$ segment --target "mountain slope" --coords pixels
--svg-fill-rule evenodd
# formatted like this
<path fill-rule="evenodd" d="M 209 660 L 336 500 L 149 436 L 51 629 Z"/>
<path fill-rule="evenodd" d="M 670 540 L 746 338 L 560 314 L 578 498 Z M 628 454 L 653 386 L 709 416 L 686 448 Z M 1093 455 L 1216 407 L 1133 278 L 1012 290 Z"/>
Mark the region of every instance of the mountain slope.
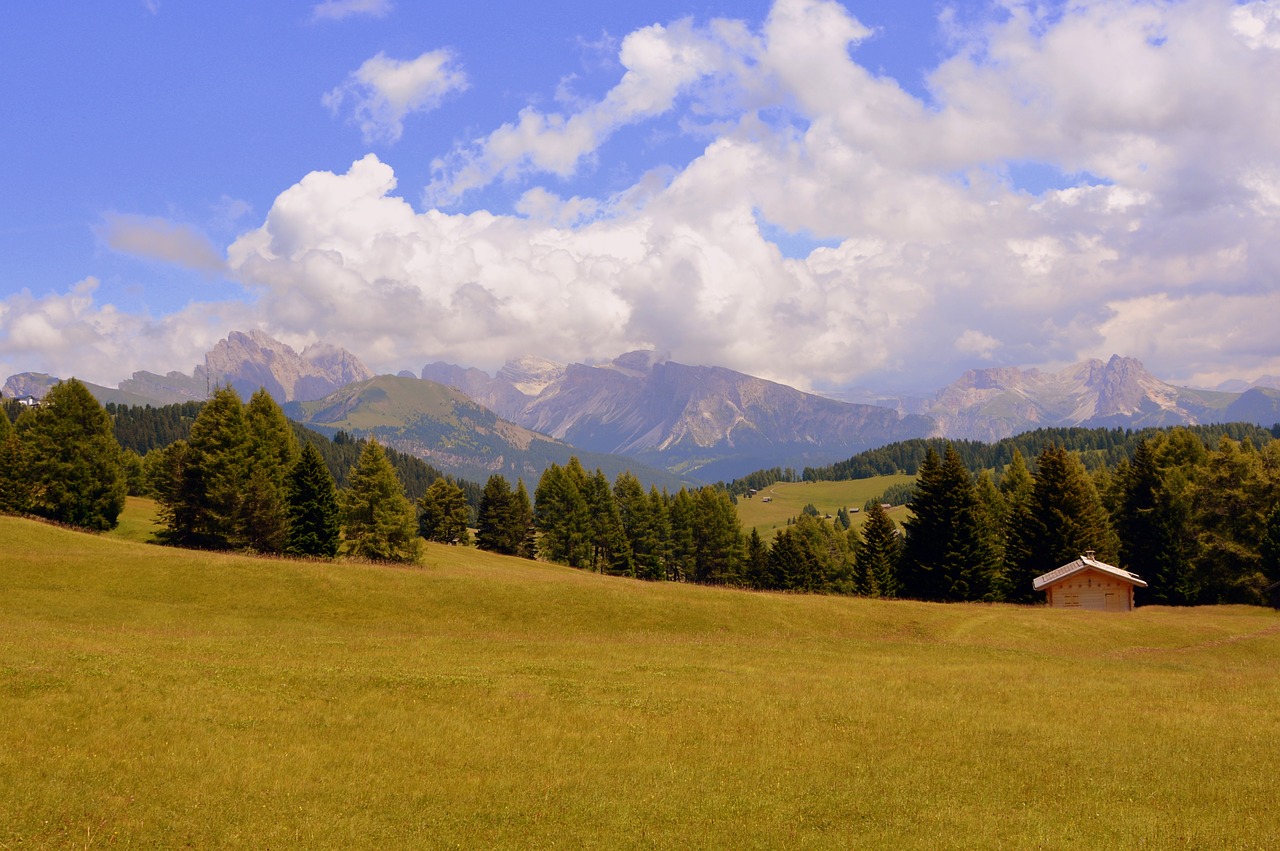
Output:
<path fill-rule="evenodd" d="M 934 425 L 927 418 L 900 414 L 889 408 L 840 402 L 724 368 L 691 366 L 661 359 L 650 352 L 632 352 L 600 366 L 574 364 L 562 368 L 544 361 L 510 363 L 491 379 L 481 372 L 436 363 L 423 368 L 423 376 L 440 376 L 524 426 L 587 449 L 627 455 L 670 470 L 691 473 L 705 480 L 729 478 L 763 467 L 820 464 L 882 443 L 932 434 Z"/>
<path fill-rule="evenodd" d="M 924 406 L 922 412 L 936 420 L 942 435 L 953 438 L 992 441 L 1034 428 L 1069 426 L 1120 426 L 1136 428 L 1230 420 L 1228 410 L 1239 394 L 1176 387 L 1153 377 L 1137 359 L 1115 356 L 1108 361 L 1088 360 L 1054 373 L 1008 367 L 968 371 Z"/>
<path fill-rule="evenodd" d="M 453 475 L 483 483 L 494 472 L 513 480 L 522 476 L 531 489 L 549 463 L 565 464 L 576 454 L 588 470 L 599 467 L 611 478 L 629 468 L 645 483 L 675 489 L 683 483 L 677 477 L 626 458 L 584 451 L 501 418 L 455 389 L 431 381 L 399 376 L 379 376 L 344 387 L 322 399 L 288 403 L 284 408 L 289 417 L 329 435 L 341 429 L 361 435 L 371 435 L 387 445 L 420 458 Z"/>

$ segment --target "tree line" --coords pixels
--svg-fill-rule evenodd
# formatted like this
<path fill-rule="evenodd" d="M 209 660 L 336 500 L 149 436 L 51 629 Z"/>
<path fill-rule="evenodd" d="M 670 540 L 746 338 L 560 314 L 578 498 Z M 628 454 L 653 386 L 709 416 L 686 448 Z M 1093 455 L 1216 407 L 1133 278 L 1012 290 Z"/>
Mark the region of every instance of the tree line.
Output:
<path fill-rule="evenodd" d="M 612 575 L 766 589 L 954 601 L 1037 602 L 1030 580 L 1088 551 L 1144 577 L 1139 602 L 1181 605 L 1229 602 L 1258 603 L 1268 585 L 1280 581 L 1280 442 L 1250 426 L 1145 430 L 1139 435 L 1113 430 L 1067 430 L 1090 445 L 1075 452 L 1056 442 L 1027 457 L 1013 444 L 1006 463 L 975 469 L 965 455 L 980 464 L 999 457 L 965 442 L 923 442 L 914 485 L 867 504 L 861 528 L 844 513 L 832 522 L 807 509 L 769 540 L 742 530 L 731 491 L 723 486 L 648 491 L 627 471 L 610 482 L 599 469 L 589 474 L 576 459 L 546 467 L 531 498 L 524 484 L 493 475 L 482 489 L 442 475 L 421 463 L 403 465 L 415 473 L 416 499 L 383 446 L 338 434 L 333 441 L 290 422 L 264 389 L 244 403 L 232 388 L 218 388 L 181 429 L 187 435 L 132 461 L 115 436 L 112 416 L 74 378 L 51 389 L 40 407 L 0 417 L 0 511 L 32 514 L 92 530 L 115 526 L 131 481 L 157 498 L 164 543 L 190 547 L 411 562 L 419 558 L 423 540 L 545 560 Z M 911 515 L 900 530 L 879 503 L 908 498 Z M 1125 452 L 1115 467 L 1085 464 L 1090 454 L 1120 448 Z M 790 471 L 764 471 L 759 481 L 784 479 Z M 904 443 L 885 456 L 906 459 Z"/>

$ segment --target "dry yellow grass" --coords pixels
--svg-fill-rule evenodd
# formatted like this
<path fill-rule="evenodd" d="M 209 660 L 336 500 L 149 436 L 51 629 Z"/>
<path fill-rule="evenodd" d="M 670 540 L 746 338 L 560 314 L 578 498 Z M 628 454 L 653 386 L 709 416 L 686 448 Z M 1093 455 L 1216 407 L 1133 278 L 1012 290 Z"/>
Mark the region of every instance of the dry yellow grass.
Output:
<path fill-rule="evenodd" d="M 418 569 L 276 561 L 174 551 L 0 517 L 0 847 L 343 847 L 1268 848 L 1280 833 L 1273 783 L 1280 763 L 1280 613 L 1251 608 L 1147 609 L 1121 616 L 1007 606 L 943 605 L 765 594 L 605 578 L 561 568 L 431 545 Z"/>

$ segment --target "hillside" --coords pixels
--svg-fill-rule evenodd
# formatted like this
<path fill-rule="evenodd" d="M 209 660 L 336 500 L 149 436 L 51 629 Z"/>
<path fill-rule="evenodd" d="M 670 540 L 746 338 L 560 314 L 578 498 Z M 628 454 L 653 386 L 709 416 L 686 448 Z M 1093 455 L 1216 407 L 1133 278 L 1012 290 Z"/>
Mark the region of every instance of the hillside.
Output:
<path fill-rule="evenodd" d="M 630 459 L 585 451 L 507 421 L 453 389 L 431 381 L 399 376 L 379 376 L 365 381 L 353 383 L 321 399 L 284 405 L 288 417 L 330 436 L 341 429 L 360 436 L 373 435 L 384 444 L 424 460 L 450 474 L 482 483 L 494 472 L 503 475 L 512 482 L 522 477 L 532 491 L 544 469 L 551 463 L 563 465 L 575 454 L 589 471 L 599 467 L 611 480 L 628 468 L 643 482 L 677 490 L 683 482 L 677 477 Z"/>
<path fill-rule="evenodd" d="M 888 408 L 836 401 L 725 368 L 684 365 L 644 351 L 628 353 L 601 365 L 571 364 L 566 367 L 532 359 L 509 363 L 492 378 L 480 371 L 439 363 L 425 366 L 421 376 L 449 384 L 521 425 L 588 450 L 625 455 L 653 465 L 708 481 L 732 478 L 763 467 L 826 463 L 862 449 L 933 432 L 933 422 L 923 417 L 899 414 Z"/>
<path fill-rule="evenodd" d="M 1280 652 L 1280 614 L 1258 608 L 1148 609 L 1124 616 L 988 605 L 942 605 L 764 594 L 610 578 L 469 551 L 430 546 L 423 570 L 299 563 L 169 550 L 0 518 L 0 824 L 4 847 L 644 847 L 967 848 L 980 847 L 1262 847 L 1280 828 L 1274 805 L 1275 660 Z M 1090 734 L 1063 745 L 1068 724 L 1088 717 Z"/>

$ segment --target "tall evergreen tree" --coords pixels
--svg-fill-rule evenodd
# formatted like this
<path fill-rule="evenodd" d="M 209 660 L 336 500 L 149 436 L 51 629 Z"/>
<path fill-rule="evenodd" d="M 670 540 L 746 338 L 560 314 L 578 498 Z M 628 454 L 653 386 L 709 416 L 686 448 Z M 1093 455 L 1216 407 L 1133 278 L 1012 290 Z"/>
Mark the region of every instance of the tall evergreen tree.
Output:
<path fill-rule="evenodd" d="M 173 456 L 165 466 L 179 476 L 177 481 L 160 487 L 158 497 L 164 505 L 163 514 L 169 525 L 161 539 L 181 546 L 222 549 L 244 546 L 242 506 L 249 478 L 249 437 L 241 401 L 233 387 L 216 389 L 192 425 L 190 439 L 184 448 Z"/>
<path fill-rule="evenodd" d="M 0 409 L 0 514 L 17 514 L 25 512 L 27 504 L 27 494 L 26 465 L 23 455 L 22 446 L 17 431 L 12 425 L 5 412 Z"/>
<path fill-rule="evenodd" d="M 341 526 L 337 492 L 334 481 L 318 450 L 309 442 L 302 448 L 299 458 L 290 471 L 287 481 L 288 532 L 285 550 L 296 555 L 332 558 L 337 555 L 340 541 Z"/>
<path fill-rule="evenodd" d="M 819 566 L 815 555 L 796 532 L 791 528 L 785 528 L 777 532 L 769 549 L 767 561 L 768 567 L 768 578 L 766 587 L 777 590 L 808 590 L 812 588 L 819 573 Z"/>
<path fill-rule="evenodd" d="M 998 567 L 990 545 L 990 532 L 984 526 L 972 478 L 956 450 L 949 444 L 942 460 L 930 449 L 921 468 L 912 504 L 913 517 L 905 522 L 907 533 L 900 574 L 904 595 L 920 599 L 952 601 L 984 599 L 990 591 L 993 575 Z"/>
<path fill-rule="evenodd" d="M 1223 437 L 1216 451 L 1210 454 L 1195 492 L 1195 511 L 1200 551 L 1195 578 L 1197 603 L 1260 603 L 1267 584 L 1259 544 L 1264 538 L 1266 521 L 1275 503 L 1261 504 L 1257 497 L 1262 474 L 1262 463 L 1258 453 L 1249 442 L 1239 442 Z"/>
<path fill-rule="evenodd" d="M 763 589 L 768 588 L 768 560 L 769 552 L 768 548 L 760 536 L 758 530 L 753 527 L 746 541 L 743 565 L 743 581 L 748 588 Z"/>
<path fill-rule="evenodd" d="M 614 485 L 614 495 L 632 556 L 636 576 L 643 579 L 654 580 L 663 578 L 663 568 L 662 553 L 665 543 L 660 534 L 654 513 L 653 505 L 638 479 L 628 471 L 617 476 Z"/>
<path fill-rule="evenodd" d="M 1190 487 L 1179 466 L 1165 467 L 1165 458 L 1177 457 L 1161 452 L 1166 440 L 1154 437 L 1139 441 L 1131 462 L 1120 469 L 1118 488 L 1118 502 L 1115 520 L 1120 545 L 1119 557 L 1122 567 L 1138 574 L 1148 583 L 1148 587 L 1136 589 L 1138 602 L 1171 605 L 1188 605 L 1197 597 L 1193 584 L 1194 551 L 1196 544 L 1190 516 Z"/>
<path fill-rule="evenodd" d="M 299 456 L 298 441 L 281 408 L 264 388 L 260 388 L 252 396 L 244 411 L 248 476 L 244 483 L 235 537 L 238 544 L 262 552 L 284 552 L 288 539 L 289 505 L 288 496 L 288 477 Z"/>
<path fill-rule="evenodd" d="M 516 555 L 531 560 L 537 558 L 537 533 L 534 523 L 533 509 L 523 478 L 517 480 L 517 485 L 512 497 L 511 505 L 513 529 L 523 530 Z"/>
<path fill-rule="evenodd" d="M 583 492 L 588 511 L 589 526 L 590 565 L 592 570 L 617 575 L 634 575 L 631 549 L 619 508 L 610 485 L 603 472 L 598 469 L 587 480 Z"/>
<path fill-rule="evenodd" d="M 347 552 L 352 556 L 373 560 L 406 563 L 416 562 L 421 555 L 421 540 L 418 536 L 414 507 L 405 494 L 403 486 L 378 442 L 371 439 L 365 446 L 356 467 L 351 473 L 348 487 L 339 495 Z"/>
<path fill-rule="evenodd" d="M 488 479 L 482 493 L 478 514 L 476 544 L 479 549 L 507 555 L 517 555 L 526 532 L 515 515 L 514 495 L 507 480 L 501 475 L 493 474 Z"/>
<path fill-rule="evenodd" d="M 465 546 L 470 544 L 468 525 L 470 514 L 465 494 L 459 486 L 443 477 L 435 480 L 418 502 L 418 533 L 428 541 Z"/>
<path fill-rule="evenodd" d="M 999 580 L 1000 597 L 1008 602 L 1031 603 L 1039 602 L 1042 596 L 1034 590 L 1033 580 L 1047 570 L 1036 549 L 1034 502 L 1035 481 L 1028 469 L 1023 455 L 1016 448 L 1000 483 L 1000 489 L 1004 502 L 1003 527 L 1004 531 L 1003 564 Z"/>
<path fill-rule="evenodd" d="M 688 490 L 682 487 L 678 492 L 667 500 L 667 513 L 670 531 L 667 540 L 665 560 L 668 579 L 675 581 L 695 580 L 697 510 L 694 498 Z"/>
<path fill-rule="evenodd" d="M 1037 458 L 1032 505 L 1034 538 L 1033 548 L 1043 566 L 1042 573 L 1069 562 L 1088 550 L 1092 550 L 1101 561 L 1116 561 L 1116 539 L 1110 525 L 1110 519 L 1093 484 L 1078 457 L 1056 444 L 1044 449 Z"/>
<path fill-rule="evenodd" d="M 590 524 L 587 505 L 579 481 L 581 470 L 576 458 L 571 458 L 570 466 L 561 467 L 553 463 L 544 471 L 534 495 L 534 523 L 541 535 L 538 542 L 539 554 L 549 560 L 578 568 L 587 567 L 590 558 L 589 535 Z M 585 486 L 585 475 L 581 475 L 581 484 Z M 570 469 L 576 465 L 577 471 Z"/>
<path fill-rule="evenodd" d="M 734 584 L 738 583 L 743 541 L 740 520 L 727 491 L 711 486 L 698 489 L 694 501 L 694 522 L 692 527 L 694 548 L 694 581 L 712 584 Z"/>
<path fill-rule="evenodd" d="M 855 553 L 859 575 L 863 582 L 862 591 L 870 597 L 898 597 L 900 584 L 898 574 L 901 551 L 901 537 L 895 523 L 878 503 L 869 507 L 862 529 L 861 543 Z"/>
<path fill-rule="evenodd" d="M 19 424 L 27 481 L 27 510 L 42 517 L 92 530 L 114 529 L 124 505 L 127 489 L 122 462 L 122 452 L 113 434 L 109 416 L 81 382 L 73 378 L 51 388 L 32 418 L 20 418 Z"/>

